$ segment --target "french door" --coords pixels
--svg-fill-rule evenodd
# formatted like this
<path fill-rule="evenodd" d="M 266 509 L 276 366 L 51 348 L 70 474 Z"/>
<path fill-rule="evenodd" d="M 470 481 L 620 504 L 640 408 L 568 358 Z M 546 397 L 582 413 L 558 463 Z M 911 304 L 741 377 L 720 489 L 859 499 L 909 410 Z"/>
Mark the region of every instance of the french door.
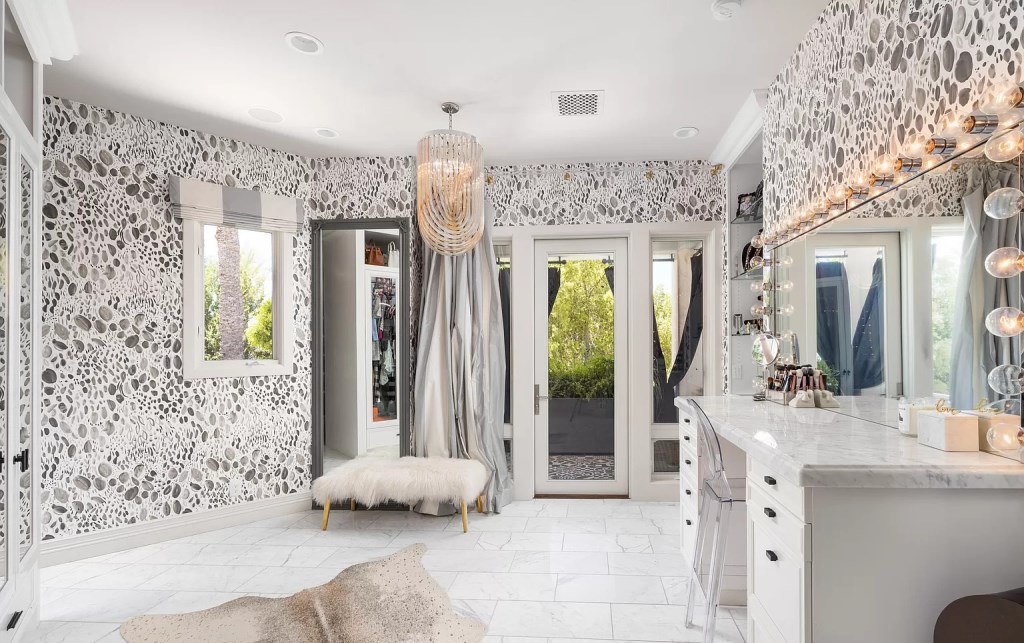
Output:
<path fill-rule="evenodd" d="M 903 393 L 901 331 L 901 278 L 899 233 L 830 233 L 810 237 L 807 242 L 807 291 L 809 298 L 806 339 L 811 352 L 802 359 L 806 362 L 813 358 L 824 367 L 835 393 L 847 396 L 873 395 L 893 397 Z"/>
<path fill-rule="evenodd" d="M 536 240 L 535 244 L 535 376 L 534 383 L 535 455 L 535 490 L 537 494 L 596 495 L 626 495 L 628 491 L 628 440 L 627 321 L 628 281 L 626 239 Z"/>

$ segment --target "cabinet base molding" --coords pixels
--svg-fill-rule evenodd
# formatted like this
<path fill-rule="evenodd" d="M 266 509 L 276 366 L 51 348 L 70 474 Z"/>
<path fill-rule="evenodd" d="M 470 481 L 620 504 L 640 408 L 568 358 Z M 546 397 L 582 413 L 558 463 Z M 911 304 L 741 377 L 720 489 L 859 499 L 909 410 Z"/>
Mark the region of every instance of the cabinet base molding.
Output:
<path fill-rule="evenodd" d="M 310 511 L 312 499 L 309 491 L 264 499 L 198 512 L 170 517 L 79 535 L 44 541 L 40 544 L 40 567 L 46 567 L 189 536 L 196 534 L 289 514 Z"/>

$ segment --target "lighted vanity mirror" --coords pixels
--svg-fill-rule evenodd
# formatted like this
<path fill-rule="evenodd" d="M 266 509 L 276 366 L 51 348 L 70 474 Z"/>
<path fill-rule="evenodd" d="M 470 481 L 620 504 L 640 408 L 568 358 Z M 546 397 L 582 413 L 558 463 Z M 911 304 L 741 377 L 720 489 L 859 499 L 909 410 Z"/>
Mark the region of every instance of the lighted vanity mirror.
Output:
<path fill-rule="evenodd" d="M 1012 200 L 1021 184 L 1019 163 L 994 163 L 978 152 L 985 146 L 979 143 L 973 153 L 907 179 L 900 187 L 765 252 L 764 303 L 767 329 L 780 340 L 778 360 L 765 370 L 771 385 L 779 389 L 794 366 L 811 365 L 823 374 L 822 385 L 835 395 L 839 406 L 832 411 L 897 428 L 900 416 L 898 397 L 931 405 L 938 401 L 963 411 L 994 407 L 1011 415 L 1020 415 L 1021 385 L 1021 321 L 1014 309 L 1024 308 L 1021 297 L 1021 202 Z M 769 399 L 786 404 L 792 397 L 779 390 L 769 391 Z M 1018 460 L 1017 447 L 998 453 Z M 993 446 L 983 444 L 982 449 L 997 452 Z"/>

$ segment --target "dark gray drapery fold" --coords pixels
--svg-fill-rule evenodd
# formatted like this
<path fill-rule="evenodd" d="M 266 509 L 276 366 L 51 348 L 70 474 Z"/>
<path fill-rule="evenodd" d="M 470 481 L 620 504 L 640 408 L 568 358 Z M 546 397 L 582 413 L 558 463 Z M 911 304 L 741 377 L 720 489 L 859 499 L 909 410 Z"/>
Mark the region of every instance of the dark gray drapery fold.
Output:
<path fill-rule="evenodd" d="M 1020 279 L 998 279 L 988 274 L 984 267 L 985 258 L 993 251 L 1001 247 L 1019 247 L 1020 217 L 998 220 L 986 216 L 983 207 L 988 195 L 1002 187 L 1021 187 L 1016 171 L 1004 166 L 986 165 L 970 169 L 967 189 L 962 200 L 964 215 L 964 233 L 961 268 L 956 285 L 952 325 L 952 342 L 950 360 L 950 405 L 959 409 L 972 409 L 982 397 L 991 400 L 1001 397 L 988 387 L 987 375 L 995 366 L 1003 364 L 1020 364 L 1021 338 L 997 338 L 986 330 L 984 321 L 987 314 L 998 307 L 1020 305 L 1021 286 Z"/>
<path fill-rule="evenodd" d="M 561 271 L 560 267 L 550 266 L 548 268 L 548 314 L 550 315 L 553 309 L 560 287 L 560 275 Z"/>
<path fill-rule="evenodd" d="M 484 493 L 486 510 L 495 512 L 510 499 L 510 487 L 503 441 L 503 420 L 505 389 L 505 348 L 497 272 L 490 230 L 492 211 L 487 205 L 487 225 L 482 239 L 474 249 L 464 254 L 451 257 L 435 253 L 423 243 L 423 278 L 419 341 L 414 392 L 415 406 L 413 425 L 416 455 L 476 459 L 487 467 L 491 476 Z M 416 510 L 426 513 L 447 514 L 456 510 L 450 504 L 420 503 Z"/>
<path fill-rule="evenodd" d="M 507 425 L 511 423 L 511 346 L 511 326 L 510 291 L 511 271 L 509 267 L 500 267 L 498 273 L 498 282 L 501 305 L 506 363 L 505 368 L 505 386 L 504 421 Z"/>
<path fill-rule="evenodd" d="M 673 389 L 681 382 L 692 366 L 697 349 L 702 336 L 704 316 L 703 279 L 703 261 L 701 252 L 690 257 L 691 285 L 689 307 L 680 342 L 668 381 L 669 388 Z"/>
<path fill-rule="evenodd" d="M 854 394 L 859 395 L 862 390 L 877 386 L 885 382 L 885 348 L 884 343 L 885 329 L 884 306 L 884 263 L 882 258 L 876 258 L 872 270 L 872 279 L 853 337 L 853 344 L 856 348 L 853 357 Z"/>
<path fill-rule="evenodd" d="M 838 261 L 816 261 L 817 352 L 820 357 L 832 370 L 838 380 L 834 384 L 836 394 L 847 395 L 851 394 L 853 389 L 851 362 L 853 351 L 851 336 L 851 311 L 849 285 L 845 265 Z"/>

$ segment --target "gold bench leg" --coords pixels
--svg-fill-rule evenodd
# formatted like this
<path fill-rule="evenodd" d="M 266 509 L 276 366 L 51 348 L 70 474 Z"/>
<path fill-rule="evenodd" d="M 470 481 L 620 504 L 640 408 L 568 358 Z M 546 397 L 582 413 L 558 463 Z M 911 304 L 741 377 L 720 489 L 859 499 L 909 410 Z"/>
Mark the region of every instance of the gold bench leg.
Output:
<path fill-rule="evenodd" d="M 468 533 L 468 521 L 467 504 L 463 501 L 461 504 L 461 508 L 462 522 L 464 533 Z"/>
<path fill-rule="evenodd" d="M 484 507 L 482 495 L 477 497 L 476 504 L 476 509 L 477 513 L 482 514 L 484 511 Z"/>
<path fill-rule="evenodd" d="M 350 510 L 352 511 L 356 511 L 357 509 L 357 505 L 356 501 L 353 497 L 350 502 Z"/>
<path fill-rule="evenodd" d="M 324 504 L 324 509 L 322 525 L 322 530 L 324 531 L 327 529 L 330 510 L 331 508 L 331 500 L 328 496 Z"/>

